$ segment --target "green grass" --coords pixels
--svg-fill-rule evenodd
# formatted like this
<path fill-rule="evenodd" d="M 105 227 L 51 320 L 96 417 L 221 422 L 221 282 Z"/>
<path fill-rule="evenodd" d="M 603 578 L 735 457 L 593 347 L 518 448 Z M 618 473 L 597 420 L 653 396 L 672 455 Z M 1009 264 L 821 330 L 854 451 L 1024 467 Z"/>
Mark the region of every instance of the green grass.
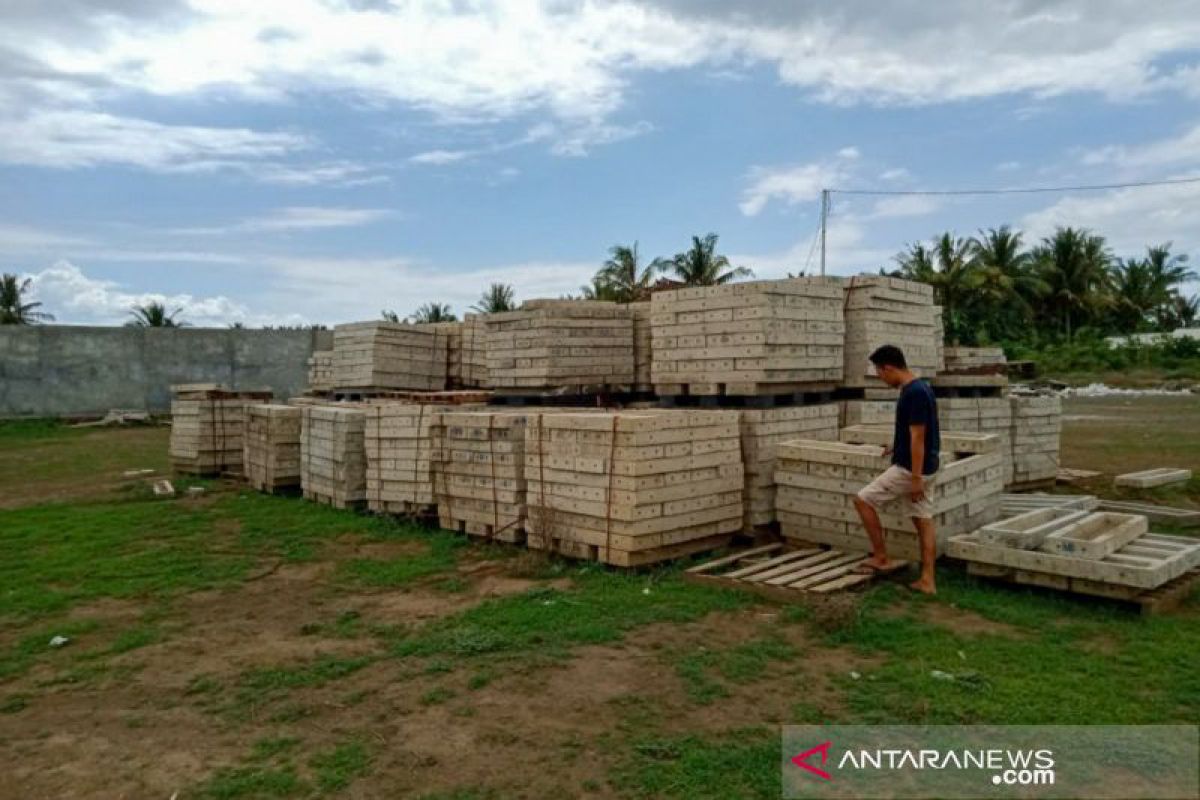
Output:
<path fill-rule="evenodd" d="M 613 771 L 611 782 L 627 796 L 641 798 L 683 798 L 703 800 L 737 800 L 741 798 L 775 798 L 780 794 L 780 740 L 775 729 L 754 728 L 710 736 L 644 736 L 635 741 L 627 754 Z"/>
<path fill-rule="evenodd" d="M 518 595 L 489 600 L 455 615 L 431 622 L 396 644 L 394 654 L 401 656 L 452 656 L 463 659 L 497 653 L 536 653 L 552 657 L 563 657 L 574 646 L 614 642 L 635 627 L 658 622 L 689 622 L 715 611 L 727 611 L 744 607 L 756 601 L 743 594 L 685 584 L 674 570 L 646 575 L 616 573 L 584 566 L 573 573 L 574 587 L 566 592 L 543 586 Z"/>
<path fill-rule="evenodd" d="M 372 756 L 361 742 L 351 742 L 337 746 L 330 752 L 314 755 L 308 763 L 315 773 L 317 784 L 321 791 L 327 793 L 337 792 L 349 786 L 353 780 L 369 773 Z"/>
<path fill-rule="evenodd" d="M 467 545 L 466 540 L 447 532 L 438 531 L 427 534 L 428 545 L 425 552 L 405 555 L 394 559 L 353 559 L 338 565 L 341 576 L 349 582 L 370 587 L 396 587 L 408 585 L 422 578 L 451 570 L 455 567 L 459 552 Z"/>
<path fill-rule="evenodd" d="M 200 797 L 212 800 L 239 800 L 243 798 L 288 798 L 308 791 L 308 786 L 291 766 L 277 767 L 246 766 L 219 770 L 209 781 L 199 787 L 198 792 Z"/>

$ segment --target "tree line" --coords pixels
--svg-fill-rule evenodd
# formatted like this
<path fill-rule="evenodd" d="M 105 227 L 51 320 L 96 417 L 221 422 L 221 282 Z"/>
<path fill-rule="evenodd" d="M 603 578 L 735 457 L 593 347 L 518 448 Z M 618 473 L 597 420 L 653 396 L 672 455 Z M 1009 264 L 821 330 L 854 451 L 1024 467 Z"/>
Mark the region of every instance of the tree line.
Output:
<path fill-rule="evenodd" d="M 942 307 L 947 341 L 964 344 L 1021 343 L 1034 345 L 1074 339 L 1081 331 L 1101 335 L 1164 331 L 1195 326 L 1200 318 L 1200 297 L 1183 295 L 1183 286 L 1198 277 L 1188 266 L 1188 255 L 1172 253 L 1172 243 L 1147 247 L 1144 257 L 1116 258 L 1104 237 L 1083 228 L 1061 227 L 1035 245 L 1026 247 L 1023 233 L 1006 225 L 963 238 L 947 231 L 928 242 L 913 243 L 895 257 L 896 267 L 879 272 L 928 283 L 934 288 L 936 302 Z M 588 285 L 581 286 L 576 298 L 627 303 L 647 300 L 658 289 L 719 285 L 754 275 L 717 252 L 718 234 L 692 237 L 690 247 L 672 256 L 643 260 L 637 243 L 614 245 Z M 6 273 L 0 279 L 0 324 L 34 324 L 53 321 L 53 316 L 41 310 L 41 303 L 26 300 L 32 281 Z M 175 327 L 188 324 L 180 318 L 184 309 L 168 310 L 161 302 L 132 307 L 129 325 L 145 327 Z M 470 310 L 486 314 L 514 310 L 519 306 L 513 285 L 493 282 Z M 430 323 L 458 320 L 449 303 L 427 302 L 402 319 L 395 310 L 382 311 L 385 320 Z"/>

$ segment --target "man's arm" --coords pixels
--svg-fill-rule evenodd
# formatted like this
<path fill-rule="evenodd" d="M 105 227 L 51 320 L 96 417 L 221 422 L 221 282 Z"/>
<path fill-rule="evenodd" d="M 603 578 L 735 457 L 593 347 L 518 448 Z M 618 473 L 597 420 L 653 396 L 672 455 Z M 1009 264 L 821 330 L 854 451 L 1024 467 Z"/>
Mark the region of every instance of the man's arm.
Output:
<path fill-rule="evenodd" d="M 923 467 L 925 459 L 925 434 L 926 428 L 924 424 L 911 424 L 910 429 L 910 450 L 912 462 L 912 471 L 911 498 L 914 503 L 921 500 L 925 493 L 923 479 Z"/>

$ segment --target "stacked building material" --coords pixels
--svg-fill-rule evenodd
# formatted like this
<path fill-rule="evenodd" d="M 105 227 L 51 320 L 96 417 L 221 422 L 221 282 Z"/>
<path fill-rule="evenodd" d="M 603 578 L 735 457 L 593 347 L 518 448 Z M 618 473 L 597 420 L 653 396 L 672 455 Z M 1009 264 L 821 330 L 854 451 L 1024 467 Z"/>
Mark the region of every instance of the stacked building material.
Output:
<path fill-rule="evenodd" d="M 250 403 L 271 400 L 271 392 L 243 392 L 227 390 L 215 384 L 185 384 L 172 387 L 172 428 L 169 443 L 169 456 L 173 470 L 178 473 L 208 475 L 226 472 L 241 474 L 243 462 L 245 407 Z"/>
<path fill-rule="evenodd" d="M 890 459 L 882 455 L 879 443 L 891 439 L 888 431 L 867 426 L 859 440 L 873 440 L 874 444 L 840 443 L 796 440 L 777 446 L 776 485 L 776 511 L 784 538 L 795 541 L 821 543 L 851 551 L 869 551 L 869 542 L 853 502 L 858 491 L 890 466 Z M 979 434 L 943 435 L 942 467 L 926 490 L 933 504 L 939 554 L 947 538 L 992 522 L 999 517 L 1003 466 L 997 437 Z M 919 558 L 919 542 L 911 519 L 904 512 L 904 503 L 899 501 L 880 513 L 890 554 L 903 558 Z"/>
<path fill-rule="evenodd" d="M 1013 462 L 1011 442 L 1012 430 L 1012 410 L 1008 398 L 946 398 L 937 399 L 940 429 L 944 432 L 975 432 L 993 434 L 999 438 L 1004 464 L 1004 481 L 1006 485 L 1013 481 Z"/>
<path fill-rule="evenodd" d="M 651 302 L 646 301 L 627 304 L 633 319 L 634 390 L 638 392 L 653 392 L 652 370 Z"/>
<path fill-rule="evenodd" d="M 1021 488 L 1054 484 L 1058 472 L 1062 410 L 1061 399 L 1057 396 L 1033 396 L 1015 395 L 1007 399 L 1011 402 L 1012 431 L 1011 436 L 1013 471 L 1010 485 Z"/>
<path fill-rule="evenodd" d="M 558 300 L 527 301 L 518 311 L 489 314 L 487 318 L 487 355 L 489 384 L 495 390 L 546 390 L 565 387 L 584 389 L 629 389 L 634 381 L 633 326 L 632 312 L 626 306 L 605 302 Z"/>
<path fill-rule="evenodd" d="M 364 440 L 366 459 L 366 498 L 368 508 L 373 512 L 412 515 L 429 513 L 436 501 L 434 490 L 434 466 L 438 458 L 441 415 L 446 406 L 429 404 L 413 404 L 405 402 L 377 401 L 365 407 L 366 419 Z"/>
<path fill-rule="evenodd" d="M 462 333 L 462 368 L 461 383 L 463 388 L 484 388 L 489 387 L 487 365 L 487 333 L 486 316 L 481 314 L 467 314 L 464 318 Z"/>
<path fill-rule="evenodd" d="M 978 372 L 982 374 L 993 372 L 1003 372 L 1007 362 L 1003 349 L 998 347 L 964 347 L 954 346 L 945 348 L 945 372 L 949 374 L 964 374 L 972 372 Z"/>
<path fill-rule="evenodd" d="M 507 542 L 523 542 L 525 535 L 525 488 L 524 465 L 525 431 L 529 417 L 537 413 L 494 411 L 445 411 L 441 415 L 441 423 L 435 433 L 440 443 L 434 479 L 434 496 L 438 505 L 439 522 L 442 528 Z"/>
<path fill-rule="evenodd" d="M 723 545 L 742 525 L 743 472 L 739 450 L 739 428 L 737 411 L 649 410 L 593 413 L 545 414 L 532 420 L 526 432 L 525 467 L 527 486 L 529 547 L 621 566 L 634 566 L 658 562 Z"/>
<path fill-rule="evenodd" d="M 449 335 L 417 325 L 376 321 L 355 323 L 335 326 L 334 333 L 333 381 L 337 390 L 375 390 L 398 389 L 441 390 L 446 388 L 448 360 Z"/>
<path fill-rule="evenodd" d="M 841 413 L 841 425 L 845 427 L 855 425 L 893 425 L 895 417 L 896 405 L 895 400 L 846 400 L 840 401 Z"/>
<path fill-rule="evenodd" d="M 856 276 L 845 282 L 845 336 L 843 385 L 848 387 L 875 388 L 882 386 L 868 357 L 878 347 L 887 344 L 895 345 L 904 352 L 909 368 L 922 377 L 930 378 L 942 368 L 940 361 L 942 349 L 940 308 L 934 305 L 932 288 L 926 284 L 883 276 Z"/>
<path fill-rule="evenodd" d="M 280 489 L 299 487 L 301 480 L 300 472 L 302 411 L 300 407 L 277 404 L 251 404 L 246 407 L 244 438 L 243 471 L 250 486 L 261 491 L 270 493 Z"/>
<path fill-rule="evenodd" d="M 458 389 L 463 387 L 463 341 L 465 326 L 464 322 L 455 321 L 417 325 L 419 328 L 437 333 L 440 337 L 444 337 L 446 341 L 446 388 Z"/>
<path fill-rule="evenodd" d="M 747 409 L 736 411 L 739 417 L 744 476 L 744 507 L 743 530 L 750 533 L 758 526 L 770 525 L 776 521 L 775 508 L 775 446 L 789 440 L 798 439 L 837 441 L 839 429 L 839 410 L 837 404 L 831 404 L 763 409 Z"/>
<path fill-rule="evenodd" d="M 653 348 L 652 379 L 658 394 L 755 395 L 837 383 L 842 373 L 843 318 L 841 281 L 834 278 L 801 278 L 682 289 L 655 293 L 651 299 Z"/>
<path fill-rule="evenodd" d="M 333 390 L 334 386 L 333 369 L 333 351 L 315 351 L 308 360 L 308 383 L 309 391 L 316 393 L 325 393 Z"/>
<path fill-rule="evenodd" d="M 305 498 L 342 508 L 358 507 L 366 498 L 366 457 L 364 437 L 367 413 L 360 407 L 326 406 L 304 406 L 302 411 L 301 456 L 301 484 Z"/>

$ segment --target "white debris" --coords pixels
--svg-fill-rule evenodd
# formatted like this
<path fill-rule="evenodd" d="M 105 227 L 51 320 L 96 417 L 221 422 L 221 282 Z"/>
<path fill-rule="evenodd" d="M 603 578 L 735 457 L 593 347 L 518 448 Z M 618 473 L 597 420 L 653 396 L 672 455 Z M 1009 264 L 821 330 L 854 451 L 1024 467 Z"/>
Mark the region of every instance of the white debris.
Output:
<path fill-rule="evenodd" d="M 850 671 L 849 676 L 854 680 L 858 680 L 862 677 L 860 673 L 856 671 Z"/>
<path fill-rule="evenodd" d="M 954 681 L 955 679 L 954 675 L 940 670 L 934 669 L 930 674 L 932 678 L 945 681 Z"/>
<path fill-rule="evenodd" d="M 70 638 L 60 635 L 56 635 L 50 639 L 49 646 L 53 648 L 61 648 L 70 642 Z"/>
<path fill-rule="evenodd" d="M 175 489 L 173 485 L 169 480 L 162 479 L 157 481 L 153 485 L 153 491 L 155 496 L 175 496 Z"/>
<path fill-rule="evenodd" d="M 1088 385 L 1079 387 L 1069 387 L 1061 391 L 1060 395 L 1064 397 L 1099 397 L 1122 396 L 1130 397 L 1145 396 L 1188 396 L 1195 393 L 1190 389 L 1142 388 L 1129 388 L 1111 387 L 1101 383 L 1093 383 Z"/>
<path fill-rule="evenodd" d="M 127 470 L 122 473 L 122 476 L 126 478 L 135 478 L 152 474 L 156 471 L 150 467 L 145 469 L 137 469 Z"/>

